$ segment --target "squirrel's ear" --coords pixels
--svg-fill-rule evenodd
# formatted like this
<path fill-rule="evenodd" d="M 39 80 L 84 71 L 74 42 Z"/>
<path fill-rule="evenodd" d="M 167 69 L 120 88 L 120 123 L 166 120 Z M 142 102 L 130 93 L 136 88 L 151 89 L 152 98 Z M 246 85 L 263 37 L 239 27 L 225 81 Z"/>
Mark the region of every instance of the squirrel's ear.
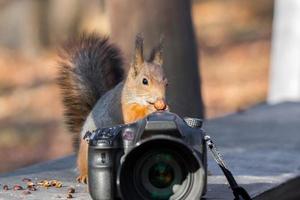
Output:
<path fill-rule="evenodd" d="M 159 45 L 158 45 L 154 48 L 153 49 L 150 55 L 150 56 L 149 62 L 151 62 L 155 63 L 159 65 L 162 65 L 163 63 L 163 46 L 164 38 L 165 37 L 161 36 Z"/>
<path fill-rule="evenodd" d="M 132 66 L 133 69 L 136 76 L 140 70 L 141 67 L 144 62 L 143 49 L 143 37 L 141 33 L 140 33 L 138 34 L 137 34 L 135 42 L 135 50 L 132 64 L 131 68 Z"/>

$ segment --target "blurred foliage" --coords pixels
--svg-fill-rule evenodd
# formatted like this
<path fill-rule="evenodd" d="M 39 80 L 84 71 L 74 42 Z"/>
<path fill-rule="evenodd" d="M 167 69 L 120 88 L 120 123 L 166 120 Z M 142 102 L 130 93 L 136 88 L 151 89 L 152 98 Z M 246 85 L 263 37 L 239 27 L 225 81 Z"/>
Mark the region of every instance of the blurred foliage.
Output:
<path fill-rule="evenodd" d="M 69 37 L 79 34 L 83 31 L 89 32 L 94 31 L 104 34 L 109 34 L 109 23 L 103 0 L 45 0 L 41 1 L 35 0 L 18 1 L 14 0 L 0 0 L 0 157 L 1 161 L 0 172 L 7 171 L 36 162 L 54 158 L 71 153 L 72 142 L 64 127 L 62 115 L 62 108 L 59 91 L 55 83 L 57 46 Z M 193 0 L 192 15 L 199 48 L 199 64 L 202 75 L 202 86 L 207 117 L 210 118 L 223 115 L 230 112 L 241 111 L 250 106 L 265 100 L 268 83 L 268 75 L 270 44 L 273 10 L 273 0 Z"/>

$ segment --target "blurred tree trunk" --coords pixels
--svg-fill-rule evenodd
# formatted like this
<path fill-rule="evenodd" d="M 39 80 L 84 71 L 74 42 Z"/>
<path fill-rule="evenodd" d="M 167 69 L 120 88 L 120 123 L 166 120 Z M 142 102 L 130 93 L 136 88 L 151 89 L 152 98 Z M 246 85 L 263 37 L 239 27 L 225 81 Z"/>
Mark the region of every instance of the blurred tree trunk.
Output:
<path fill-rule="evenodd" d="M 22 51 L 26 54 L 30 56 L 34 54 L 39 51 L 40 45 L 38 39 L 39 39 L 38 26 L 39 28 L 38 13 L 39 8 L 36 1 L 5 1 L 0 8 L 0 45 L 3 46 L 14 49 L 18 49 Z"/>
<path fill-rule="evenodd" d="M 48 5 L 43 10 L 47 11 L 46 19 L 48 24 L 49 33 L 48 34 L 48 41 L 50 45 L 63 42 L 70 38 L 71 38 L 77 35 L 81 18 L 82 12 L 82 4 L 86 3 L 85 1 L 77 0 L 48 0 Z M 44 0 L 41 2 L 46 1 Z"/>
<path fill-rule="evenodd" d="M 158 44 L 161 34 L 165 35 L 164 52 L 164 67 L 169 81 L 168 96 L 168 102 L 172 111 L 182 116 L 190 116 L 203 117 L 203 106 L 200 87 L 200 76 L 198 70 L 197 49 L 191 16 L 191 2 L 188 0 L 130 0 L 123 1 L 115 0 L 108 0 L 107 3 L 109 16 L 111 27 L 111 37 L 114 42 L 118 44 L 125 53 L 127 59 L 131 58 L 134 45 L 134 39 L 136 34 L 140 32 L 143 33 L 145 40 L 145 55 L 149 55 L 151 48 Z"/>

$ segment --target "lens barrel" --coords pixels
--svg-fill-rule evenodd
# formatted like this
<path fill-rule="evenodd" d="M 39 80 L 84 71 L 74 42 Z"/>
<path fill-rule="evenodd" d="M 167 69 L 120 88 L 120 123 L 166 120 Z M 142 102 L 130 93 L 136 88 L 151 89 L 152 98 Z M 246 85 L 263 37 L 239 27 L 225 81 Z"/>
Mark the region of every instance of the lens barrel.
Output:
<path fill-rule="evenodd" d="M 181 140 L 174 137 L 163 135 L 157 135 L 141 141 L 126 155 L 119 169 L 117 180 L 118 189 L 123 200 L 166 200 L 168 199 L 177 200 L 200 199 L 203 189 L 205 178 L 204 169 L 198 154 Z"/>

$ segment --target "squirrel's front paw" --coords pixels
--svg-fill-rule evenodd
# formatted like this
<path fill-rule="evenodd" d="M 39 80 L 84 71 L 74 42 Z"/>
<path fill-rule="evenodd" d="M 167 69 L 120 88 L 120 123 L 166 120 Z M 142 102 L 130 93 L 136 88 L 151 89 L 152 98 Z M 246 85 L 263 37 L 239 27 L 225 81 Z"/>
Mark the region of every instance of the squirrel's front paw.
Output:
<path fill-rule="evenodd" d="M 81 175 L 76 178 L 77 182 L 87 184 L 87 175 Z"/>

